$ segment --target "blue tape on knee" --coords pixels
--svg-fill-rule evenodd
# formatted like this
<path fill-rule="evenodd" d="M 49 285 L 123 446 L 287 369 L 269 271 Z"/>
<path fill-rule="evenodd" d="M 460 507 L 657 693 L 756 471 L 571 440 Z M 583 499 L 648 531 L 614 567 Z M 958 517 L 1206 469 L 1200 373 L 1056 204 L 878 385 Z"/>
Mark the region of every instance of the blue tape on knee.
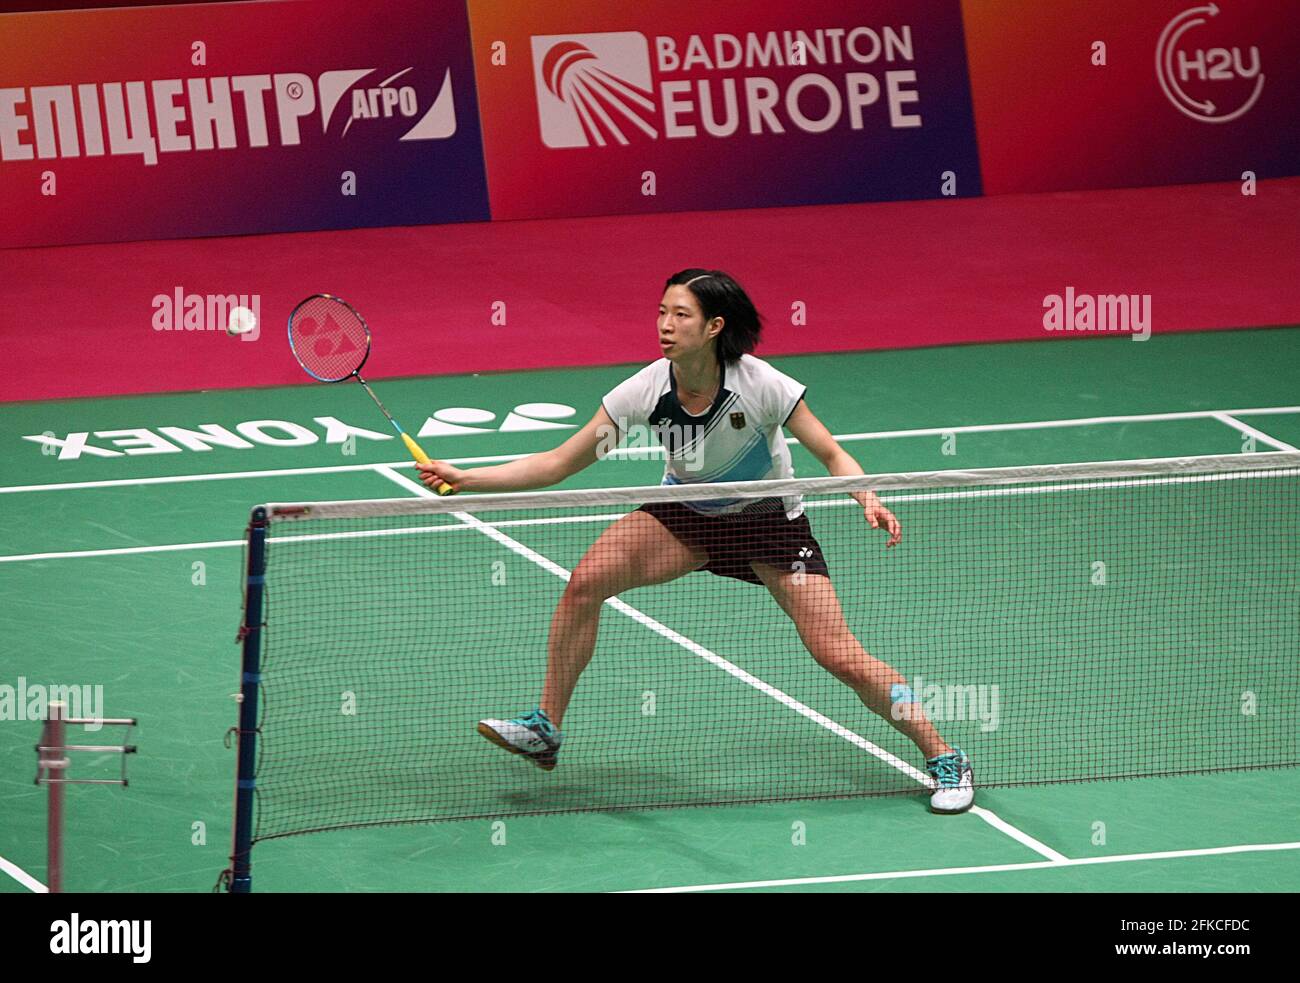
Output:
<path fill-rule="evenodd" d="M 891 688 L 891 702 L 896 704 L 899 703 L 915 703 L 916 699 L 913 692 L 910 687 L 904 684 L 894 684 Z"/>

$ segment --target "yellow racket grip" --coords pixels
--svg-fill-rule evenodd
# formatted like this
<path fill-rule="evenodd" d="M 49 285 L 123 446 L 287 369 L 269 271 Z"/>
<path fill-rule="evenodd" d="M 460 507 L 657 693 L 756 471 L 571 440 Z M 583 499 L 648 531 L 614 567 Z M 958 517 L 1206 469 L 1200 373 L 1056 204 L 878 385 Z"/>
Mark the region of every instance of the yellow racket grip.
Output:
<path fill-rule="evenodd" d="M 414 460 L 422 464 L 428 464 L 431 460 L 409 434 L 403 432 L 401 435 L 404 443 Z M 444 481 L 437 490 L 438 495 L 443 496 L 454 494 L 454 489 Z"/>

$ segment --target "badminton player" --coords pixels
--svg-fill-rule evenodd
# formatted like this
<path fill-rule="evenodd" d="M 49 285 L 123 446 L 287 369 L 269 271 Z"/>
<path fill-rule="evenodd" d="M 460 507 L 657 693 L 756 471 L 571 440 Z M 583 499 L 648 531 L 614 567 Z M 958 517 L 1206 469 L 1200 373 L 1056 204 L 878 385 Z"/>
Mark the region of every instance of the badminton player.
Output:
<path fill-rule="evenodd" d="M 650 503 L 617 520 L 602 533 L 575 568 L 551 621 L 547 668 L 540 706 L 513 719 L 484 719 L 477 728 L 485 738 L 549 771 L 556 766 L 563 739 L 561 723 L 580 675 L 591 660 L 605 600 L 635 587 L 668 582 L 698 569 L 764 587 L 792 620 L 813 659 L 854 691 L 864 704 L 916 744 L 936 785 L 929 805 L 935 813 L 964 813 L 974 801 L 973 771 L 967 755 L 943 741 L 900 673 L 865 651 L 846 623 L 827 566 L 798 496 L 753 500 Z M 502 492 L 551 486 L 592 464 L 612 434 L 648 427 L 667 450 L 664 484 L 791 478 L 793 471 L 784 426 L 837 477 L 864 473 L 805 404 L 803 385 L 752 355 L 760 336 L 760 316 L 744 290 L 725 272 L 688 268 L 667 280 L 659 308 L 658 339 L 663 356 L 608 392 L 591 421 L 557 448 L 501 465 L 462 470 L 437 460 L 418 467 L 427 486 L 447 482 L 458 492 Z M 887 548 L 901 542 L 901 525 L 873 492 L 853 492 L 869 527 L 888 533 Z"/>

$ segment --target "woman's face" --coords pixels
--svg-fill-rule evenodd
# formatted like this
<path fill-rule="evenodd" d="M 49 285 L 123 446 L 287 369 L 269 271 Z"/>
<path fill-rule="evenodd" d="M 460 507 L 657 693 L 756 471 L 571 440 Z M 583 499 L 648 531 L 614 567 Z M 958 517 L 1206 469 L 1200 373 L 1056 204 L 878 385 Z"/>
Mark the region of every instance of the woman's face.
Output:
<path fill-rule="evenodd" d="M 688 358 L 710 347 L 714 338 L 721 332 L 724 318 L 716 317 L 707 322 L 693 293 L 685 285 L 674 285 L 667 288 L 661 300 L 657 324 L 659 341 L 664 357 L 674 361 L 684 357 Z"/>

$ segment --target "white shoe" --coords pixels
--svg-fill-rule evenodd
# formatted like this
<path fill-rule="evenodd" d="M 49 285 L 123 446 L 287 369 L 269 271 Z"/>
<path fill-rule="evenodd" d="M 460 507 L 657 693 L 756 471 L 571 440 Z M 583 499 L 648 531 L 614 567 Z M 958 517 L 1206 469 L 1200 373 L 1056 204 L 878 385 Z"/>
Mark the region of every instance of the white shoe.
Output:
<path fill-rule="evenodd" d="M 960 748 L 954 748 L 951 752 L 926 760 L 926 768 L 936 785 L 930 801 L 930 811 L 939 814 L 957 814 L 969 810 L 973 803 L 974 795 L 973 771 L 970 759 Z"/>
<path fill-rule="evenodd" d="M 550 771 L 556 767 L 558 751 L 564 737 L 554 726 L 544 712 L 538 709 L 509 720 L 487 719 L 479 721 L 477 729 L 479 734 L 498 746 L 512 753 L 524 756 L 543 770 Z"/>

